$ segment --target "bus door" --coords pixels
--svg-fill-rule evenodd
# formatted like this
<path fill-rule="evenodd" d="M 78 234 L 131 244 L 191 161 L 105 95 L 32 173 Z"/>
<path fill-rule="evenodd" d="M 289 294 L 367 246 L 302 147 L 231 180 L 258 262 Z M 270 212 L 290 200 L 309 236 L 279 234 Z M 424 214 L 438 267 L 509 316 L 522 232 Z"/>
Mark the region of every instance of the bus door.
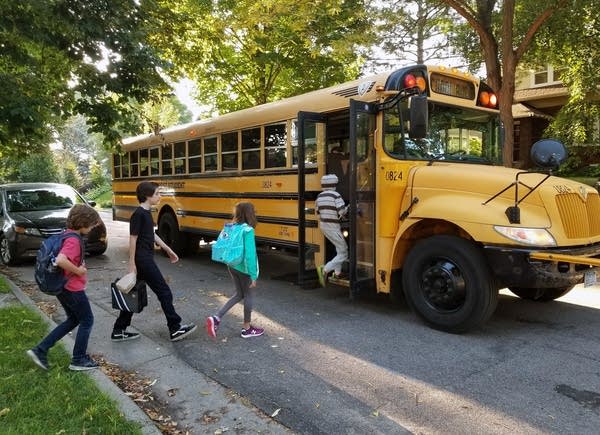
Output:
<path fill-rule="evenodd" d="M 349 174 L 350 181 L 349 198 L 349 219 L 350 223 L 349 234 L 349 261 L 350 297 L 353 298 L 361 289 L 372 288 L 374 284 L 375 272 L 375 162 L 374 136 L 375 132 L 377 105 L 354 100 L 350 100 L 350 151 Z"/>
<path fill-rule="evenodd" d="M 298 201 L 298 285 L 308 287 L 316 282 L 316 268 L 317 262 L 321 263 L 324 258 L 324 237 L 318 227 L 318 219 L 314 205 L 315 200 L 320 191 L 320 178 L 319 167 L 323 166 L 326 118 L 322 115 L 312 112 L 298 112 L 297 131 Z"/>

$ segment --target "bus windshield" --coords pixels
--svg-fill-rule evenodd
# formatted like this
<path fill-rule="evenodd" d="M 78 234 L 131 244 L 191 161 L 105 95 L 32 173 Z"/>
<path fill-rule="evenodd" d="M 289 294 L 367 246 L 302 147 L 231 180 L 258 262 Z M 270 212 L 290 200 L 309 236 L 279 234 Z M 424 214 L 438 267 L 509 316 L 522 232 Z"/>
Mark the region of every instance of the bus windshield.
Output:
<path fill-rule="evenodd" d="M 384 115 L 384 147 L 386 152 L 393 157 L 400 159 L 415 160 L 434 160 L 490 164 L 501 164 L 502 156 L 499 118 L 496 114 L 474 109 L 444 105 L 429 102 L 429 126 L 428 137 L 421 139 L 412 139 L 408 137 L 408 109 L 407 102 L 402 102 L 396 107 L 389 109 Z"/>

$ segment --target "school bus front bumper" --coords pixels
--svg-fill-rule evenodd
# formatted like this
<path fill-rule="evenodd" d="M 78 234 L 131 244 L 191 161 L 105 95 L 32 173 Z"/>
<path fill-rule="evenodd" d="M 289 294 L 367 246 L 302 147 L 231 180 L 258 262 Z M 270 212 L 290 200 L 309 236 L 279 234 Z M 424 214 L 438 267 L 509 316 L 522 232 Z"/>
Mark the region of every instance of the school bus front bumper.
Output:
<path fill-rule="evenodd" d="M 485 246 L 484 251 L 492 272 L 499 284 L 503 287 L 542 288 L 555 288 L 572 286 L 584 282 L 585 274 L 600 272 L 600 244 L 591 246 L 577 248 L 538 250 L 493 246 Z"/>

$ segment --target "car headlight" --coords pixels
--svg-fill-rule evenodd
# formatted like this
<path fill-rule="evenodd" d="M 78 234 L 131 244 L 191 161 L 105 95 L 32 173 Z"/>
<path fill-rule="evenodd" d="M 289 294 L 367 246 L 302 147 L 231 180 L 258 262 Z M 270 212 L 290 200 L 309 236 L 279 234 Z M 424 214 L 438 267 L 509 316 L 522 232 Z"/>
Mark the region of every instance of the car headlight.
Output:
<path fill-rule="evenodd" d="M 15 232 L 19 234 L 31 235 L 36 236 L 42 236 L 41 232 L 36 228 L 28 228 L 17 226 L 15 226 Z"/>
<path fill-rule="evenodd" d="M 547 229 L 541 228 L 528 228 L 518 227 L 494 226 L 494 229 L 500 234 L 514 241 L 528 245 L 544 247 L 552 247 L 556 246 L 556 241 Z"/>

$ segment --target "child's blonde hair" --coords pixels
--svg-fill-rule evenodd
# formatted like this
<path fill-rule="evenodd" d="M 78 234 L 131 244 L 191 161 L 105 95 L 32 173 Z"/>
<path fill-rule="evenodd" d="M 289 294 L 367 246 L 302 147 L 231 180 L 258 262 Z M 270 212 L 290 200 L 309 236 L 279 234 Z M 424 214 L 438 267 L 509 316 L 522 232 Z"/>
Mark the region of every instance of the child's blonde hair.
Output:
<path fill-rule="evenodd" d="M 71 209 L 67 218 L 67 228 L 75 230 L 80 230 L 78 229 L 94 226 L 100 222 L 100 217 L 98 213 L 95 209 L 90 206 L 86 204 L 75 204 Z"/>
<path fill-rule="evenodd" d="M 236 204 L 234 211 L 234 219 L 233 219 L 235 223 L 245 223 L 254 228 L 257 226 L 257 222 L 254 205 L 249 202 L 241 202 Z"/>

